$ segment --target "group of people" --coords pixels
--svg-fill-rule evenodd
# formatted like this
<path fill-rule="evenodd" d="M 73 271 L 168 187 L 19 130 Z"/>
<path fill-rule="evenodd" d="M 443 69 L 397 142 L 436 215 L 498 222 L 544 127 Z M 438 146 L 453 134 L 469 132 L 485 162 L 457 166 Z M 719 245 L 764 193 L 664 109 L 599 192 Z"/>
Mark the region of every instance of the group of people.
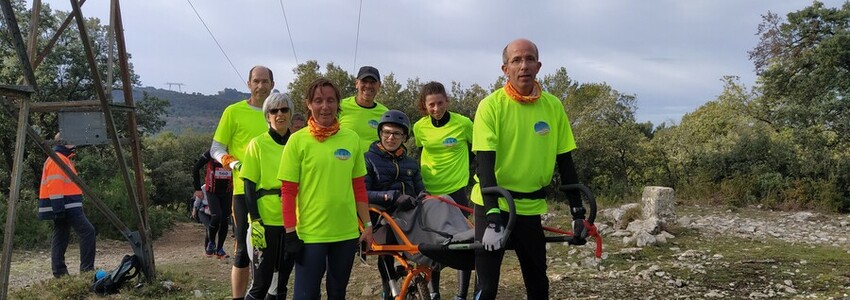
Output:
<path fill-rule="evenodd" d="M 448 110 L 448 97 L 442 84 L 432 81 L 423 86 L 416 106 L 425 116 L 412 124 L 408 116 L 374 101 L 381 87 L 379 71 L 370 65 L 360 68 L 355 81 L 356 95 L 343 99 L 335 83 L 323 77 L 313 81 L 304 93 L 306 99 L 290 99 L 286 94 L 272 93 L 275 84 L 272 70 L 260 65 L 250 70 L 247 84 L 252 96 L 225 108 L 217 127 L 209 152 L 199 159 L 194 171 L 207 168 L 205 184 L 195 181 L 196 198 L 206 200 L 209 221 L 204 250 L 208 256 L 228 257 L 222 248 L 227 229 L 227 215 L 232 214 L 236 244 L 231 273 L 232 298 L 237 299 L 286 299 L 288 279 L 294 269 L 293 299 L 319 299 L 324 276 L 327 299 L 344 299 L 357 245 L 371 245 L 373 224 L 368 208 L 371 203 L 390 208 L 407 204 L 422 194 L 449 195 L 460 205 L 473 206 L 475 240 L 485 246 L 474 255 L 478 290 L 475 299 L 496 299 L 504 247 L 514 248 L 519 259 L 528 299 L 549 299 L 545 240 L 540 216 L 548 211 L 544 189 L 551 181 L 556 165 L 564 185 L 578 182 L 571 151 L 577 147 L 561 100 L 543 90 L 535 78 L 541 67 L 537 46 L 529 40 L 520 39 L 511 42 L 502 50 L 502 70 L 508 82 L 480 102 L 473 120 Z M 502 197 L 481 194 L 482 188 L 498 185 L 508 190 L 516 201 L 517 221 L 509 236 L 504 236 L 508 208 Z M 568 194 L 576 240 L 585 239 L 584 209 L 576 192 Z M 56 227 L 63 225 L 53 194 L 42 193 L 41 211 L 56 216 Z M 391 298 L 387 281 L 394 277 L 391 259 L 380 258 L 379 263 L 385 298 Z M 458 271 L 459 291 L 454 299 L 465 299 L 470 280 L 469 271 Z M 404 144 L 412 135 L 422 151 L 419 163 L 409 156 Z M 307 110 L 305 119 L 297 121 L 292 100 L 302 101 Z M 469 165 L 474 158 L 478 163 L 474 186 L 468 191 Z M 439 268 L 432 273 L 432 298 L 439 299 Z M 64 265 L 54 264 L 54 274 L 62 274 Z M 66 210 L 76 205 L 72 199 L 64 201 Z M 62 244 L 62 234 L 54 235 L 54 244 Z"/>

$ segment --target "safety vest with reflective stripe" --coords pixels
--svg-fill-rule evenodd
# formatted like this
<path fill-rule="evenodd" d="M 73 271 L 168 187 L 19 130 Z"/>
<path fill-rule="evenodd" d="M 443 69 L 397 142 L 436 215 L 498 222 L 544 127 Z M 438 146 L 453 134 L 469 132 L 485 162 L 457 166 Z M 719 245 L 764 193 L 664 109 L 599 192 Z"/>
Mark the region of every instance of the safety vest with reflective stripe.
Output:
<path fill-rule="evenodd" d="M 66 212 L 72 214 L 81 211 L 82 203 L 82 193 L 80 188 L 66 175 L 55 161 L 48 157 L 44 165 L 39 193 L 39 210 L 38 215 L 39 219 L 53 219 L 53 200 L 61 200 Z M 57 156 L 77 175 L 77 172 L 73 163 L 70 159 L 61 153 L 56 152 Z"/>

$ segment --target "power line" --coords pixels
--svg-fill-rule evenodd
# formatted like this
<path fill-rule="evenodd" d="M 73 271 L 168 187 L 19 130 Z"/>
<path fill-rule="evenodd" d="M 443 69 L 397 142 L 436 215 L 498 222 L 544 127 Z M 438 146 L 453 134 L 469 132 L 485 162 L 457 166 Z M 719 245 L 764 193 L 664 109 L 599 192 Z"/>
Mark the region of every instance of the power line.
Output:
<path fill-rule="evenodd" d="M 216 44 L 227 60 L 237 75 L 243 82 L 247 82 L 241 75 L 223 48 L 217 40 L 209 28 L 195 8 L 190 0 L 187 1 L 193 10 Z"/>
<path fill-rule="evenodd" d="M 360 0 L 360 5 L 358 13 L 358 18 L 357 29 L 355 46 L 354 57 L 354 66 L 353 71 L 354 69 L 356 73 L 357 68 L 357 64 L 356 62 L 357 58 L 357 54 L 359 42 L 359 36 L 361 20 L 362 12 L 362 6 L 363 2 L 364 1 Z"/>
<path fill-rule="evenodd" d="M 289 37 L 294 57 L 296 61 L 296 64 L 300 64 L 299 60 L 298 60 L 295 48 L 290 29 L 286 15 L 283 3 L 283 0 L 279 1 L 281 9 L 281 10 L 283 14 L 285 24 Z"/>

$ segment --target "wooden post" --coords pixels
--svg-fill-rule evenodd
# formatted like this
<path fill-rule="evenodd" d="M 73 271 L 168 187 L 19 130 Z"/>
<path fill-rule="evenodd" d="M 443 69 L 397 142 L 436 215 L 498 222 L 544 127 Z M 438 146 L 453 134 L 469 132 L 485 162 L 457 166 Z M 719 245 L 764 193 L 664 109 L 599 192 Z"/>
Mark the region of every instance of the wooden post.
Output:
<path fill-rule="evenodd" d="M 17 201 L 20 195 L 20 188 L 22 171 L 24 146 L 26 141 L 26 137 L 25 128 L 28 127 L 29 103 L 28 99 L 22 99 L 21 101 L 14 154 L 13 163 L 12 180 L 10 190 L 10 195 L 7 207 L 7 216 L 4 237 L 2 265 L 2 270 L 0 270 L 0 281 L 7 284 L 0 285 L 0 299 L 7 300 L 8 286 L 8 282 L 10 271 L 16 220 L 16 207 Z"/>

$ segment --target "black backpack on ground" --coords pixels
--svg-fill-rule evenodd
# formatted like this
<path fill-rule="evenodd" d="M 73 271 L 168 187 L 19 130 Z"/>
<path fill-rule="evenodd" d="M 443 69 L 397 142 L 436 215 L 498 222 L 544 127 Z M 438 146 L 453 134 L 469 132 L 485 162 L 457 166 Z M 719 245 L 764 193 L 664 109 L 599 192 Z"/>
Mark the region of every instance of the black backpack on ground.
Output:
<path fill-rule="evenodd" d="M 125 255 L 118 267 L 108 273 L 100 279 L 94 278 L 91 288 L 91 291 L 97 294 L 102 295 L 115 294 L 120 290 L 124 283 L 138 276 L 139 272 L 139 262 L 136 255 Z"/>

